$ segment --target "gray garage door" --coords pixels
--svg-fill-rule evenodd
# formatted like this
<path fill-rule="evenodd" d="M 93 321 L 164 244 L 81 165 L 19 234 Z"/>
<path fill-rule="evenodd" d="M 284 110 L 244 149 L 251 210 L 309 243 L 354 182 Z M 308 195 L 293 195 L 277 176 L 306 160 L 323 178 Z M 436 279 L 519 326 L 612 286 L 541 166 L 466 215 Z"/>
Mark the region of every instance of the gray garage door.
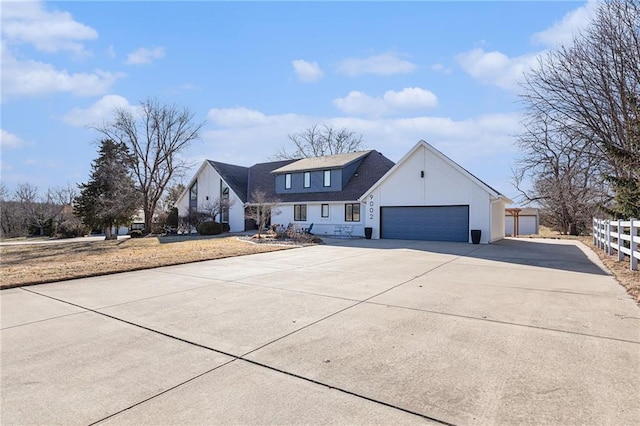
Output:
<path fill-rule="evenodd" d="M 469 205 L 461 206 L 426 206 L 404 207 L 381 207 L 381 238 L 392 239 L 469 242 Z"/>

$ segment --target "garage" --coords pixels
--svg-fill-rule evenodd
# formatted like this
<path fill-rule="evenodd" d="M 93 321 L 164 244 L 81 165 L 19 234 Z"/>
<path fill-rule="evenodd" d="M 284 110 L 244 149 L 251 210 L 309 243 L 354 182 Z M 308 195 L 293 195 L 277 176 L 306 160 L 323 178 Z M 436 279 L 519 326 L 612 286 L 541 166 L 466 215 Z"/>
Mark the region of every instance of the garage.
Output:
<path fill-rule="evenodd" d="M 381 238 L 394 239 L 463 242 L 469 242 L 469 205 L 456 205 L 454 206 L 405 206 L 381 207 Z"/>
<path fill-rule="evenodd" d="M 480 243 L 487 244 L 505 237 L 505 209 L 512 201 L 482 181 L 426 142 L 420 141 L 390 169 L 358 200 L 365 206 L 364 227 L 371 229 L 371 238 L 423 240 L 432 241 L 473 242 L 470 237 L 470 230 L 480 230 Z"/>

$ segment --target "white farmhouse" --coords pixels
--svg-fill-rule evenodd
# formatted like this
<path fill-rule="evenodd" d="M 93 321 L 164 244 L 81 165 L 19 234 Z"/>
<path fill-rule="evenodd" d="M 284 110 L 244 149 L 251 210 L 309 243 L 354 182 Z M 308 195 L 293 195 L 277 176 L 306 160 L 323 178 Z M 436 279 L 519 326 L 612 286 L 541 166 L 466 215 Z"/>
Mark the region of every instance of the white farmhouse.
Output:
<path fill-rule="evenodd" d="M 179 216 L 186 216 L 188 212 L 201 210 L 208 202 L 228 198 L 231 205 L 215 219 L 228 224 L 231 232 L 254 229 L 255 224 L 245 219 L 245 211 L 255 202 L 251 198 L 255 190 L 280 199 L 278 214 L 272 217 L 272 223 L 287 225 L 291 223 L 303 228 L 311 227 L 315 235 L 345 235 L 362 237 L 472 242 L 472 232 L 481 234 L 480 242 L 487 243 L 503 238 L 505 234 L 505 206 L 510 200 L 477 178 L 424 141 L 420 141 L 396 164 L 375 150 L 357 152 L 297 160 L 288 160 L 256 164 L 250 167 L 237 166 L 208 160 L 204 162 L 177 201 Z"/>

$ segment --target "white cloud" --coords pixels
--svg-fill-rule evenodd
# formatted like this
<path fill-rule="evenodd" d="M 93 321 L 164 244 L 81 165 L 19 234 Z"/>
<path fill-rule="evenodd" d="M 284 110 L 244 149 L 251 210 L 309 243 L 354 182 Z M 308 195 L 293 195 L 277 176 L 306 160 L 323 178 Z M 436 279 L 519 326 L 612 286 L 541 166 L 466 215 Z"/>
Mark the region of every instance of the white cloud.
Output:
<path fill-rule="evenodd" d="M 9 132 L 3 129 L 0 129 L 0 148 L 4 150 L 9 149 L 16 149 L 26 145 L 26 142 L 16 135 Z"/>
<path fill-rule="evenodd" d="M 488 83 L 506 89 L 516 89 L 523 78 L 525 72 L 531 69 L 537 63 L 538 53 L 530 54 L 510 58 L 506 55 L 497 51 L 486 52 L 481 48 L 477 48 L 466 52 L 458 54 L 455 58 L 459 65 L 469 74 L 473 77 L 485 83 Z"/>
<path fill-rule="evenodd" d="M 358 91 L 353 91 L 343 98 L 337 98 L 333 100 L 334 105 L 342 111 L 348 114 L 370 116 L 379 116 L 397 113 L 403 111 L 420 110 L 437 106 L 437 96 L 430 91 L 415 87 L 413 88 L 405 88 L 399 92 L 393 91 L 386 91 L 382 97 L 373 97 Z"/>
<path fill-rule="evenodd" d="M 106 95 L 87 108 L 74 108 L 62 117 L 63 121 L 71 125 L 80 127 L 85 126 L 92 126 L 99 125 L 112 120 L 113 116 L 114 110 L 118 108 L 129 109 L 133 111 L 136 107 L 131 105 L 126 98 L 118 95 Z"/>
<path fill-rule="evenodd" d="M 363 74 L 391 75 L 396 74 L 406 74 L 411 73 L 416 69 L 416 65 L 408 61 L 400 59 L 397 55 L 386 53 L 366 58 L 349 58 L 342 61 L 337 70 L 340 74 L 345 74 L 349 76 L 355 76 Z"/>
<path fill-rule="evenodd" d="M 119 78 L 124 76 L 120 73 L 113 73 L 97 70 L 92 73 L 70 73 L 66 70 L 55 69 L 52 65 L 32 60 L 18 61 L 2 44 L 2 54 L 3 70 L 2 75 L 3 99 L 18 96 L 32 96 L 58 92 L 66 92 L 83 96 L 97 95 L 103 93 Z"/>
<path fill-rule="evenodd" d="M 397 110 L 412 110 L 436 107 L 438 101 L 436 95 L 430 91 L 416 87 L 412 87 L 410 88 L 405 88 L 399 92 L 391 91 L 385 92 L 383 98 L 390 107 Z"/>
<path fill-rule="evenodd" d="M 165 51 L 163 47 L 155 47 L 151 49 L 141 47 L 127 55 L 126 64 L 133 65 L 150 64 L 153 60 L 163 58 L 165 54 Z"/>
<path fill-rule="evenodd" d="M 370 116 L 380 116 L 388 113 L 389 109 L 382 98 L 375 98 L 370 96 L 363 92 L 355 91 L 350 91 L 346 97 L 333 99 L 333 104 L 340 110 L 348 114 Z"/>
<path fill-rule="evenodd" d="M 317 62 L 308 62 L 304 60 L 293 60 L 292 64 L 299 81 L 306 82 L 315 82 L 322 78 L 324 74 L 320 68 Z"/>
<path fill-rule="evenodd" d="M 110 45 L 107 50 L 107 54 L 111 59 L 115 59 L 117 55 L 113 46 L 114 45 Z"/>
<path fill-rule="evenodd" d="M 538 51 L 518 56 L 510 57 L 500 51 L 492 51 L 488 52 L 481 48 L 477 48 L 458 54 L 455 58 L 457 62 L 468 74 L 482 82 L 510 90 L 518 89 L 518 84 L 523 81 L 524 74 L 535 67 L 538 60 L 547 50 Z M 589 0 L 586 4 L 566 14 L 561 21 L 556 22 L 550 27 L 531 36 L 533 41 L 551 48 L 571 42 L 576 32 L 585 27 L 595 15 L 599 4 L 597 0 Z"/>
<path fill-rule="evenodd" d="M 435 63 L 429 68 L 432 70 L 437 72 L 441 72 L 443 74 L 447 75 L 451 74 L 452 70 L 441 63 Z"/>
<path fill-rule="evenodd" d="M 51 11 L 46 11 L 40 1 L 2 1 L 2 7 L 1 22 L 3 39 L 10 43 L 30 43 L 38 50 L 48 52 L 71 51 L 77 54 L 84 54 L 84 48 L 81 42 L 87 40 L 92 40 L 98 38 L 98 33 L 92 28 L 74 20 L 71 14 L 67 12 Z"/>
<path fill-rule="evenodd" d="M 2 68 L 2 95 L 3 99 L 21 96 L 34 96 L 59 92 L 64 92 L 82 96 L 92 96 L 104 93 L 119 78 L 124 77 L 123 73 L 114 73 L 98 70 L 91 73 L 70 73 L 66 70 L 59 70 L 49 64 L 32 60 L 21 61 L 14 57 L 2 42 L 1 46 Z"/>
<path fill-rule="evenodd" d="M 536 33 L 532 36 L 532 41 L 552 47 L 573 42 L 573 38 L 578 32 L 586 27 L 591 20 L 595 17 L 599 2 L 595 0 L 589 0 L 586 4 L 566 14 L 562 20 L 556 22 L 550 27 L 540 32 Z"/>
<path fill-rule="evenodd" d="M 345 127 L 362 135 L 366 148 L 379 150 L 389 158 L 397 162 L 418 140 L 423 139 L 432 144 L 456 161 L 460 161 L 463 165 L 482 164 L 486 159 L 514 152 L 514 135 L 520 132 L 520 115 L 511 113 L 484 115 L 465 120 L 455 120 L 448 117 L 421 116 L 409 118 L 320 117 L 291 114 L 267 115 L 259 111 L 240 107 L 227 109 L 211 109 L 208 116 L 213 128 L 209 127 L 202 134 L 204 145 L 201 152 L 196 152 L 196 147 L 192 146 L 192 156 L 200 155 L 216 160 L 244 165 L 267 161 L 282 146 L 288 146 L 288 134 L 301 131 L 315 124 L 325 124 L 338 128 Z M 505 173 L 510 173 L 508 167 Z"/>
<path fill-rule="evenodd" d="M 243 107 L 239 107 L 235 108 L 225 108 L 219 109 L 215 108 L 210 110 L 207 115 L 207 119 L 220 126 L 230 127 L 239 126 L 245 126 L 250 127 L 268 124 L 267 118 L 263 113 Z"/>

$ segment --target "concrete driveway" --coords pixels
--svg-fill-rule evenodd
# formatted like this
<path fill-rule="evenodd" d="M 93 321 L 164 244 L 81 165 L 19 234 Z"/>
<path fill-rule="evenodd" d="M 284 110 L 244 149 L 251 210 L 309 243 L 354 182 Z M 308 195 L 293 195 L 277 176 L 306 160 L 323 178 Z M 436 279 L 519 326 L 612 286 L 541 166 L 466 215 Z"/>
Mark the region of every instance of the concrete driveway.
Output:
<path fill-rule="evenodd" d="M 1 424 L 306 424 L 310 423 L 359 424 L 640 424 L 640 310 L 611 276 L 602 270 L 596 257 L 578 242 L 554 240 L 506 240 L 488 246 L 383 240 L 331 241 L 326 245 L 1 291 Z"/>

